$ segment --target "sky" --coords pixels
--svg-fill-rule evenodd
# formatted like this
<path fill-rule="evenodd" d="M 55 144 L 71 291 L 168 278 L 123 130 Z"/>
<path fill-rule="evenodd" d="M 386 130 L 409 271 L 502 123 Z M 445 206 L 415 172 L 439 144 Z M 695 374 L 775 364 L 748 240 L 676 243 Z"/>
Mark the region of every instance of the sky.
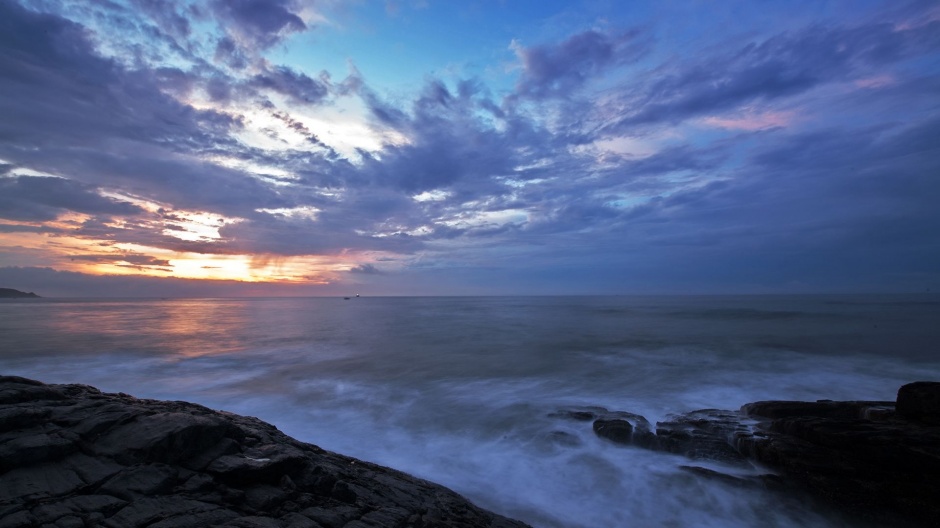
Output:
<path fill-rule="evenodd" d="M 207 0 L 0 0 L 0 285 L 52 296 L 471 295 L 923 292 L 940 288 L 940 5 L 935 1 L 681 1 Z"/>

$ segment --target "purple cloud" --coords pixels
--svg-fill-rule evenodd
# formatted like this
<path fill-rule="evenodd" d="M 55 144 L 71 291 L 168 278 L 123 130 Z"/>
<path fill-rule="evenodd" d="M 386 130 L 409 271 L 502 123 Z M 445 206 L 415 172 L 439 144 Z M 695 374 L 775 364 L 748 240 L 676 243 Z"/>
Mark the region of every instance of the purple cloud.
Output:
<path fill-rule="evenodd" d="M 272 91 L 287 96 L 291 102 L 302 104 L 316 104 L 321 102 L 329 95 L 329 87 L 324 81 L 313 79 L 303 73 L 299 73 L 285 66 L 274 66 L 252 77 L 248 84 L 255 89 Z"/>
<path fill-rule="evenodd" d="M 413 93 L 385 89 L 355 70 L 340 83 L 297 66 L 273 64 L 271 48 L 305 27 L 293 2 L 216 2 L 202 9 L 160 0 L 138 0 L 138 11 L 115 3 L 67 8 L 38 2 L 49 14 L 0 1 L 0 218 L 0 232 L 26 238 L 32 233 L 218 255 L 341 255 L 345 252 L 378 251 L 398 260 L 382 273 L 364 263 L 350 272 L 374 283 L 435 272 L 439 284 L 506 278 L 550 289 L 555 280 L 590 270 L 582 284 L 627 286 L 671 275 L 689 283 L 748 276 L 753 284 L 783 284 L 806 268 L 832 279 L 840 266 L 855 277 L 911 277 L 940 262 L 929 226 L 940 224 L 937 214 L 936 97 L 940 87 L 934 60 L 940 48 L 938 21 L 905 11 L 904 20 L 876 9 L 878 23 L 838 24 L 832 21 L 779 33 L 751 32 L 746 40 L 705 38 L 709 45 L 682 55 L 652 46 L 653 26 L 637 31 L 574 30 L 571 36 L 531 47 L 515 46 L 522 68 L 517 77 L 492 70 L 467 78 L 451 73 L 429 74 Z M 319 128 L 322 115 L 339 120 L 362 109 L 370 114 L 353 125 L 377 144 L 356 152 L 330 147 L 331 133 Z M 195 237 L 183 226 L 193 211 L 239 219 L 208 227 L 221 238 Z M 715 127 L 748 113 L 794 116 L 775 127 Z M 117 261 L 118 254 L 86 257 L 127 266 L 167 267 L 163 259 L 144 255 Z M 69 230 L 37 225 L 58 218 L 67 210 L 89 216 Z M 165 209 L 153 214 L 104 192 L 148 200 Z M 114 45 L 106 29 L 127 40 Z M 63 178 L 34 177 L 29 169 Z M 298 133 L 307 142 L 286 143 Z M 148 35 L 164 35 L 151 47 Z M 112 48 L 128 55 L 108 57 Z"/>
<path fill-rule="evenodd" d="M 512 47 L 521 61 L 523 70 L 516 88 L 518 94 L 532 98 L 567 97 L 591 78 L 599 75 L 610 68 L 634 62 L 644 55 L 648 50 L 648 44 L 640 38 L 641 33 L 635 30 L 616 35 L 610 35 L 592 30 L 571 36 L 561 43 L 536 46 L 527 48 L 513 41 Z"/>
<path fill-rule="evenodd" d="M 288 34 L 306 30 L 307 26 L 295 11 L 296 7 L 295 2 L 288 0 L 216 0 L 211 3 L 211 8 L 218 18 L 223 22 L 223 26 L 243 44 L 250 45 L 252 49 L 261 50 L 266 49 L 278 43 Z"/>
<path fill-rule="evenodd" d="M 353 267 L 348 272 L 356 274 L 375 275 L 382 274 L 382 271 L 377 268 L 372 264 L 367 263 Z"/>
<path fill-rule="evenodd" d="M 0 178 L 0 217 L 13 220 L 34 221 L 54 220 L 64 211 L 73 211 L 90 214 L 137 215 L 145 212 L 141 208 L 130 203 L 115 200 L 99 195 L 92 186 L 60 178 L 44 177 L 19 176 Z"/>
<path fill-rule="evenodd" d="M 612 104 L 628 110 L 604 129 L 607 133 L 622 133 L 635 126 L 656 123 L 674 123 L 710 112 L 718 112 L 756 101 L 770 101 L 803 93 L 823 84 L 864 75 L 872 68 L 891 64 L 906 58 L 934 51 L 940 46 L 940 22 L 935 21 L 916 28 L 902 30 L 889 23 L 871 24 L 852 28 L 816 26 L 797 32 L 785 33 L 701 59 L 686 60 L 651 71 L 646 82 L 637 87 L 627 90 Z"/>

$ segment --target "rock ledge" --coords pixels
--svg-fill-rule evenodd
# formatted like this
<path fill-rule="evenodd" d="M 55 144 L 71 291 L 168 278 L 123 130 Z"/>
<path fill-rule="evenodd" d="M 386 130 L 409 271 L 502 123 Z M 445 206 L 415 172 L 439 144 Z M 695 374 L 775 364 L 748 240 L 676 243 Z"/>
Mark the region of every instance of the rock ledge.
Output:
<path fill-rule="evenodd" d="M 107 394 L 85 385 L 48 385 L 24 378 L 0 376 L 0 528 L 29 527 L 209 527 L 361 528 L 374 527 L 523 528 L 527 525 L 484 510 L 444 487 L 384 467 L 336 454 L 291 438 L 259 419 L 215 411 L 190 403 L 138 399 L 125 394 Z"/>

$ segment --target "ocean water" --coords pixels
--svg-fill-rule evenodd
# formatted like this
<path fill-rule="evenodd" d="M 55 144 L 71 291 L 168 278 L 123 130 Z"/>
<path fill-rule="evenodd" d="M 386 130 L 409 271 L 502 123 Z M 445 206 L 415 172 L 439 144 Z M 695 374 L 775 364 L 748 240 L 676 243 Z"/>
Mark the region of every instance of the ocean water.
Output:
<path fill-rule="evenodd" d="M 196 300 L 7 300 L 0 302 L 0 373 L 59 383 L 83 383 L 140 397 L 194 401 L 213 408 L 260 417 L 300 440 L 391 467 L 446 485 L 486 508 L 543 527 L 657 527 L 846 526 L 850 523 L 805 497 L 736 487 L 682 470 L 687 458 L 615 445 L 595 437 L 588 422 L 574 422 L 551 416 L 558 409 L 589 405 L 639 413 L 655 422 L 672 414 L 703 408 L 735 409 L 747 402 L 769 399 L 854 399 L 893 400 L 901 383 L 940 378 L 940 296 L 914 296 L 554 297 L 202 299 Z M 711 467 L 736 474 L 761 473 L 764 469 Z"/>

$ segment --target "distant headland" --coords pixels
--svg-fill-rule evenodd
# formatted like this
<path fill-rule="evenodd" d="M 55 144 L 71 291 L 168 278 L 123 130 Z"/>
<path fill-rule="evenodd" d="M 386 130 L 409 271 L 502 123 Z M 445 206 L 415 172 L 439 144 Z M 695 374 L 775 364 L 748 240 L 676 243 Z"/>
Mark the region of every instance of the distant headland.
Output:
<path fill-rule="evenodd" d="M 39 298 L 40 296 L 32 292 L 23 292 L 18 290 L 7 288 L 0 288 L 0 298 Z"/>

